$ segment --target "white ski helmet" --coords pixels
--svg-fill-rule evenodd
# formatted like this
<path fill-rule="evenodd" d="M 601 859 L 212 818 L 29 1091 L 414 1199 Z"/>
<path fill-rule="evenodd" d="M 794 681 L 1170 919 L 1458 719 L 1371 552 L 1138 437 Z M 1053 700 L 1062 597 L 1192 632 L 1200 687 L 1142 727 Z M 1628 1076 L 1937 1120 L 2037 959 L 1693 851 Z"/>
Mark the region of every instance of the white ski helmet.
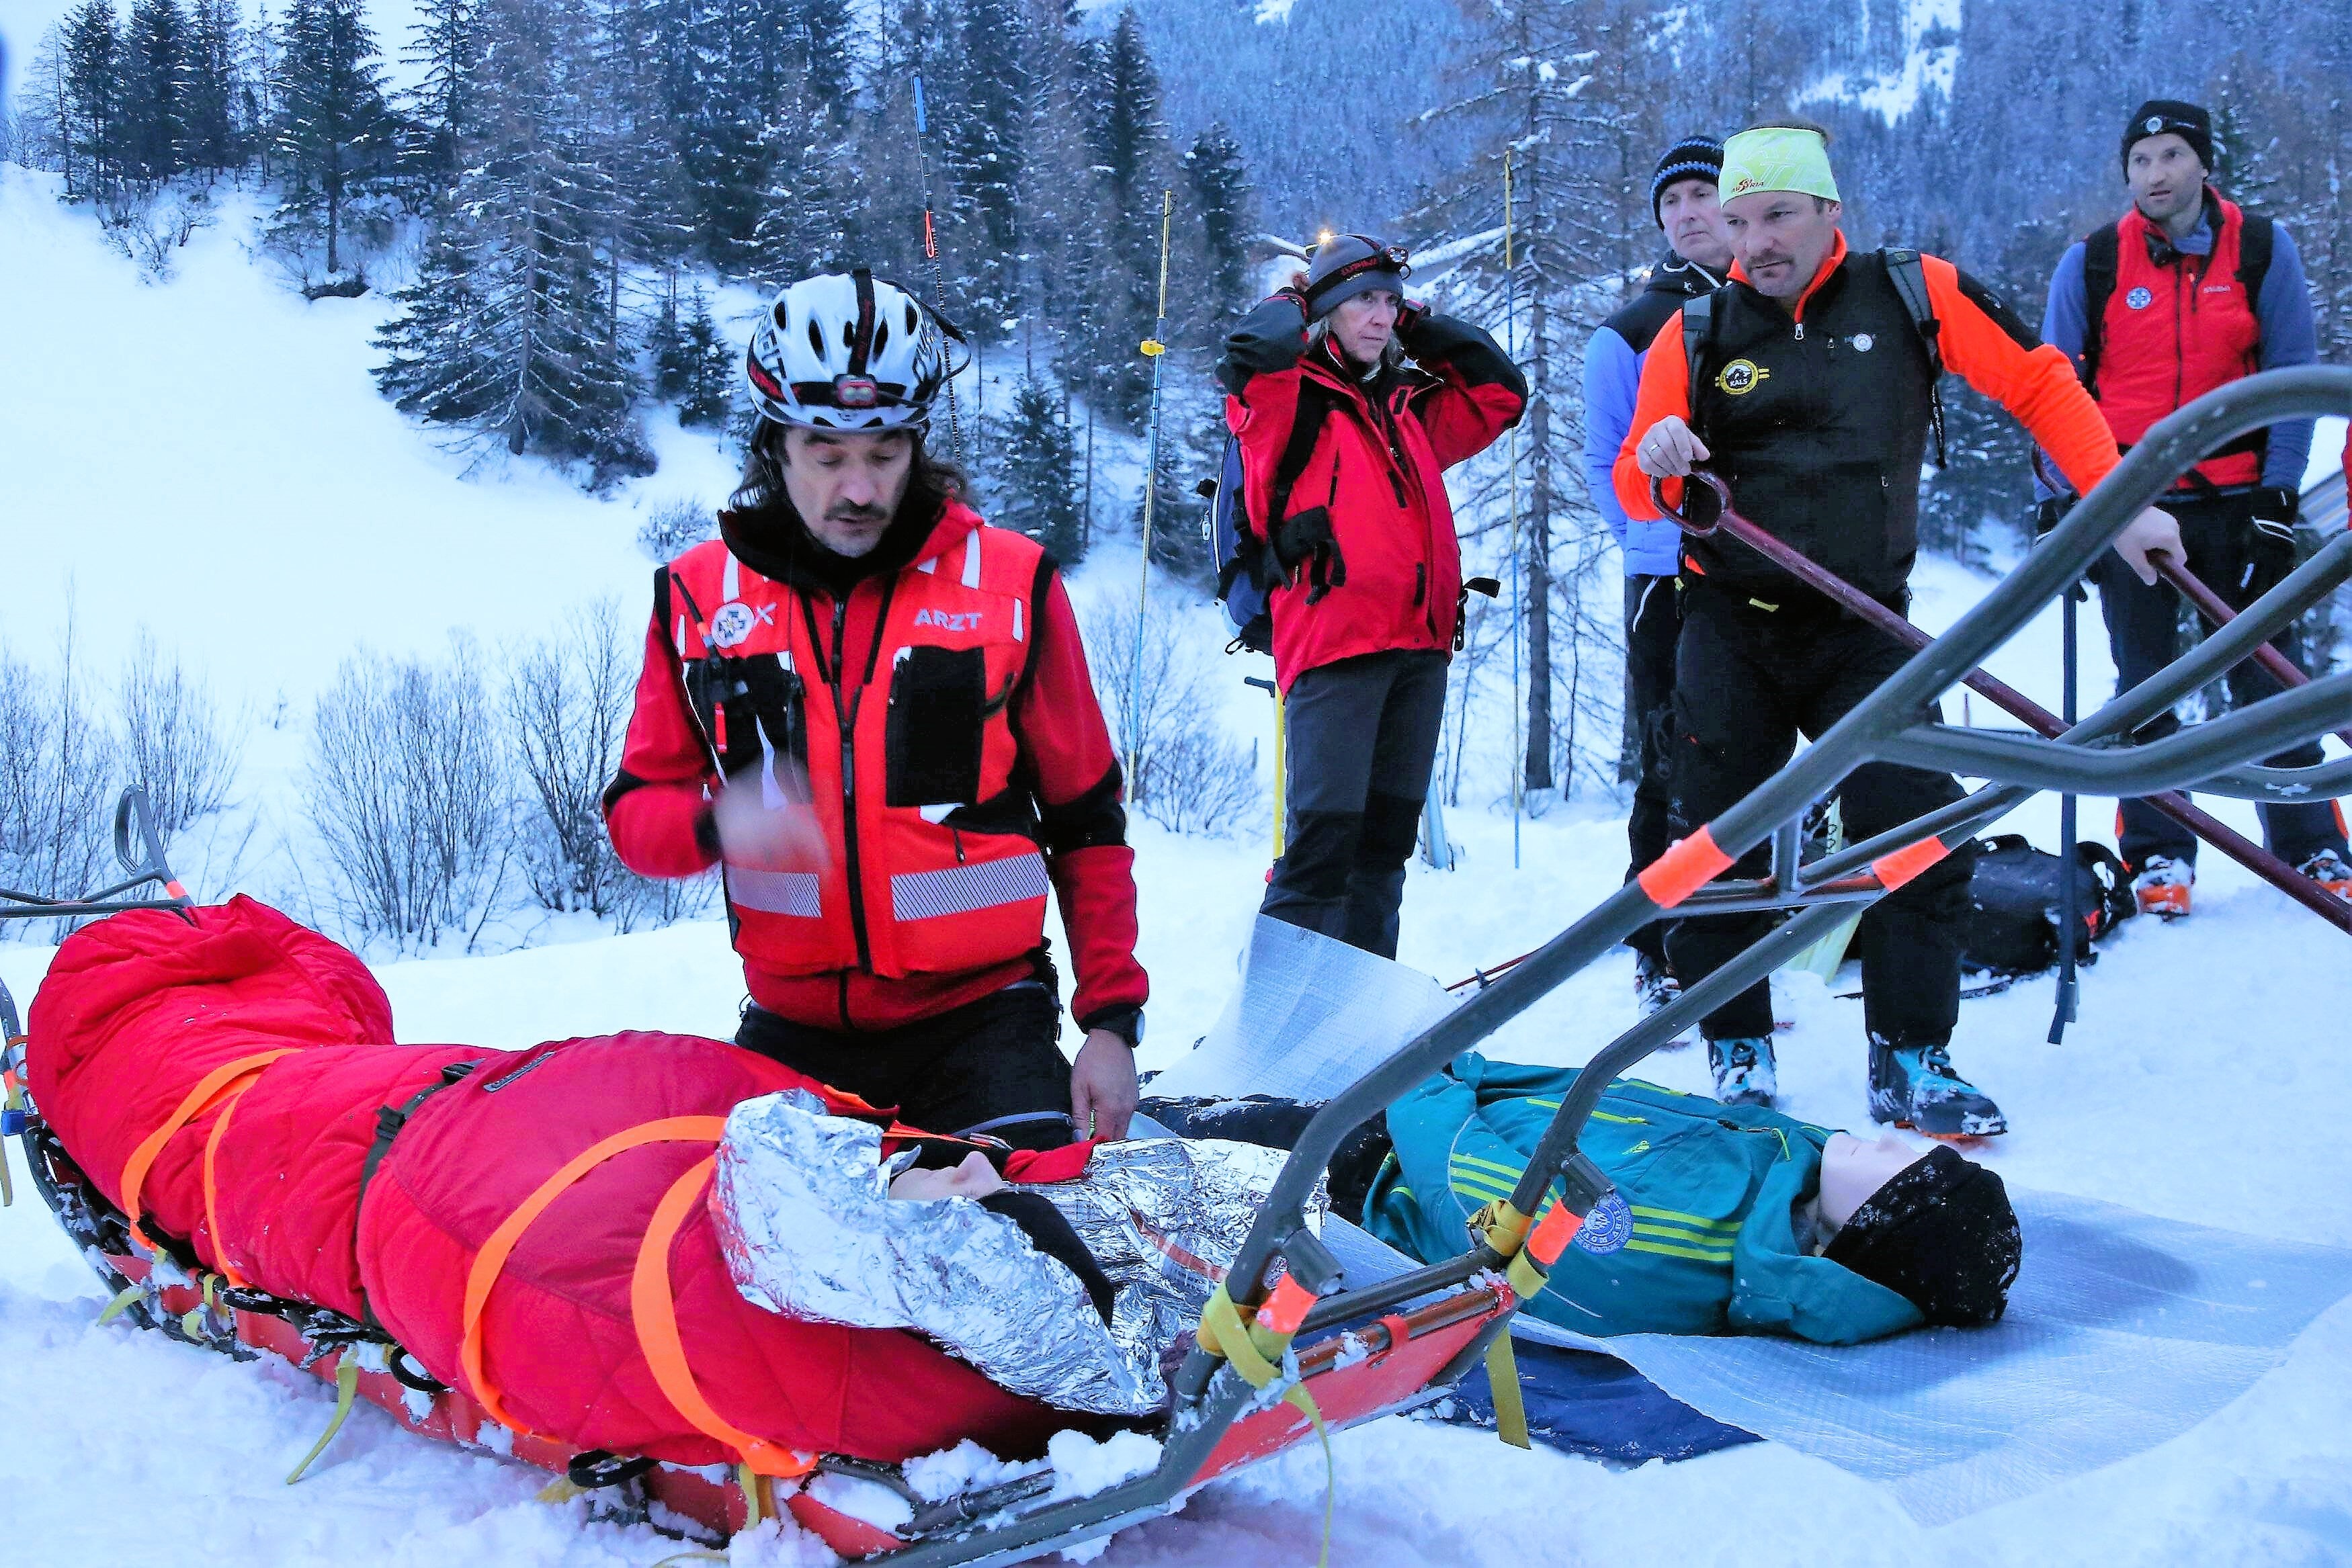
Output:
<path fill-rule="evenodd" d="M 949 342 L 962 343 L 962 333 L 907 290 L 862 268 L 850 273 L 816 275 L 784 287 L 757 321 L 747 349 L 744 378 L 759 413 L 779 423 L 835 430 L 872 431 L 924 425 L 934 396 L 963 363 L 952 360 Z"/>

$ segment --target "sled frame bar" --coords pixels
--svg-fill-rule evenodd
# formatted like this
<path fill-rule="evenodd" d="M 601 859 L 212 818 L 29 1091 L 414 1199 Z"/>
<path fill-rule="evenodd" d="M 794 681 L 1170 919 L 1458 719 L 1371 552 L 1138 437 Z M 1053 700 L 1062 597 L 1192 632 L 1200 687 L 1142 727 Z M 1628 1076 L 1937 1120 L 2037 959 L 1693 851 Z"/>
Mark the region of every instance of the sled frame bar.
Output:
<path fill-rule="evenodd" d="M 0 919 L 96 917 L 137 909 L 175 909 L 193 921 L 194 901 L 172 872 L 145 789 L 135 784 L 125 789 L 118 799 L 112 832 L 115 856 L 128 876 L 123 880 L 71 898 L 57 898 L 0 887 Z M 151 886 L 160 888 L 163 896 L 125 897 L 135 890 Z"/>
<path fill-rule="evenodd" d="M 2154 747 L 2116 747 L 2112 742 L 2237 661 L 2352 573 L 2352 543 L 2338 539 L 2192 653 L 2053 740 L 2019 740 L 1916 724 L 1916 717 L 2076 581 L 2137 515 L 2205 453 L 2248 431 L 2290 417 L 2352 412 L 2352 369 L 2304 367 L 2258 373 L 2203 396 L 2159 423 L 2018 568 L 1827 733 L 1705 829 L 1721 853 L 1735 860 L 1770 839 L 1774 874 L 1764 881 L 1712 884 L 1663 905 L 1633 880 L 1324 1104 L 1303 1129 L 1229 1272 L 1245 1313 L 1269 1290 L 1278 1260 L 1321 1296 L 1299 1332 L 1326 1328 L 1466 1281 L 1506 1261 L 1487 1245 L 1367 1289 L 1349 1291 L 1321 1277 L 1303 1207 L 1330 1158 L 1351 1131 L 1660 915 L 1757 908 L 1794 909 L 1793 917 L 1602 1050 L 1580 1071 L 1517 1183 L 1512 1207 L 1532 1217 L 1568 1164 L 1604 1087 L 1696 1019 L 1770 973 L 1885 890 L 1867 872 L 1872 860 L 1934 835 L 1952 843 L 1990 825 L 2040 789 L 2132 796 L 2210 780 L 2269 800 L 2299 789 L 2315 798 L 2341 765 L 2286 771 L 2247 765 L 2339 727 L 2352 711 L 2352 677 L 2333 677 L 2280 694 Z M 909 1568 L 1009 1563 L 1157 1515 L 1177 1503 L 1255 1393 L 1223 1360 L 1193 1350 L 1174 1380 L 1174 1409 L 1155 1469 L 1095 1496 L 1042 1507 L 988 1530 L 915 1540 L 887 1560 Z M 1991 781 L 1964 800 L 1805 867 L 1799 861 L 1803 814 L 1866 761 L 1928 757 Z M 1567 1201 L 1584 1207 L 1602 1194 L 1579 1192 Z"/>

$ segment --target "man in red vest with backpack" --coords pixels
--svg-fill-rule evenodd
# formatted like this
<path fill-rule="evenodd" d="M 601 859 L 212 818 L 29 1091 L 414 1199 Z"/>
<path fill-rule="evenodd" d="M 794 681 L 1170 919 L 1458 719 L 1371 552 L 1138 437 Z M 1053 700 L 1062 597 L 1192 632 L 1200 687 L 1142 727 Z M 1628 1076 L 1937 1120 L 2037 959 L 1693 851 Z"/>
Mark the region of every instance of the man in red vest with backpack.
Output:
<path fill-rule="evenodd" d="M 2132 208 L 2064 253 L 2052 283 L 2041 335 L 2071 356 L 2126 451 L 2161 419 L 2200 396 L 2258 371 L 2316 362 L 2316 330 L 2303 266 L 2291 236 L 2269 218 L 2245 213 L 2208 183 L 2214 150 L 2210 115 L 2196 104 L 2159 99 L 2142 104 L 2125 128 L 2120 155 Z M 2312 420 L 2277 423 L 2223 445 L 2181 478 L 2160 505 L 2179 520 L 2189 569 L 2242 610 L 2294 570 L 2300 484 L 2313 435 Z M 2168 586 L 2144 584 L 2117 559 L 2105 558 L 2094 570 L 2122 691 L 2170 663 L 2178 650 L 2179 601 Z M 2143 910 L 2173 919 L 2189 914 L 2197 839 L 2143 800 L 2120 802 L 2119 841 Z M 2261 807 L 2264 836 L 2273 852 L 2335 894 L 2352 899 L 2352 860 L 2341 808 L 2332 801 Z M 2277 689 L 2272 678 L 2249 663 L 2230 676 L 2232 703 L 2250 703 Z M 2323 750 L 2315 741 L 2269 759 L 2276 767 L 2316 765 Z M 2042 523 L 2053 525 L 2069 501 L 2046 486 L 2041 488 Z M 2306 670 L 2298 631 L 2290 627 L 2275 640 L 2283 653 Z M 2140 733 L 2144 741 L 2172 732 L 2179 721 L 2168 713 Z"/>
<path fill-rule="evenodd" d="M 1138 1098 L 1134 1061 L 1148 981 L 1136 958 L 1136 898 L 1118 767 L 1066 593 L 1051 559 L 1030 538 L 985 526 L 923 440 L 930 404 L 951 374 L 949 326 L 907 291 L 862 271 L 791 284 L 759 319 L 745 361 L 747 388 L 759 414 L 743 479 L 711 539 L 661 569 L 621 769 L 603 799 L 611 838 L 623 862 L 647 877 L 684 877 L 723 864 L 730 928 L 751 993 L 736 1041 L 933 1132 L 1043 1149 L 1089 1136 L 1123 1137 Z M 1071 943 L 1072 1009 L 1087 1038 L 1074 1065 L 1062 1056 L 1056 978 L 1043 934 L 1047 894 L 1056 897 Z"/>

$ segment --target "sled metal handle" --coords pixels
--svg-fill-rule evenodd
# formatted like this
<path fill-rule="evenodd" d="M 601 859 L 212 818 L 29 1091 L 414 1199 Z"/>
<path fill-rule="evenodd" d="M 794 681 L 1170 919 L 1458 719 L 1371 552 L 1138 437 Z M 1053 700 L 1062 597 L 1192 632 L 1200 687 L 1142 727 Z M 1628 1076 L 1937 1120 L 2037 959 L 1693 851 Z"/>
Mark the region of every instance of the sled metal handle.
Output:
<path fill-rule="evenodd" d="M 110 885 L 68 899 L 0 887 L 0 918 L 83 918 L 142 909 L 173 909 L 194 925 L 194 900 L 173 873 L 145 790 L 137 785 L 127 787 L 117 800 L 112 834 L 114 855 L 129 876 Z M 161 889 L 162 897 L 124 897 L 134 890 L 152 885 Z"/>

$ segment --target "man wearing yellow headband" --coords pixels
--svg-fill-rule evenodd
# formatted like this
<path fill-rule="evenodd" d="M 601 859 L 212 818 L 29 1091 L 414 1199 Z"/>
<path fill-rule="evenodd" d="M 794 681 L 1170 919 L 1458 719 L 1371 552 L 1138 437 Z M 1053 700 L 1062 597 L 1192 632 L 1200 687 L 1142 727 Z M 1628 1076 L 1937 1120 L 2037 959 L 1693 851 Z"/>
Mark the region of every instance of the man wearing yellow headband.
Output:
<path fill-rule="evenodd" d="M 1864 592 L 1902 612 L 1917 544 L 1917 495 L 1928 435 L 1941 426 L 1933 385 L 1946 365 L 2018 417 L 2083 493 L 2119 460 L 2105 422 L 2066 361 L 1983 287 L 1943 260 L 1900 250 L 1853 255 L 1839 227 L 1840 194 L 1819 127 L 1776 123 L 1729 139 L 1719 188 L 1733 281 L 1669 319 L 1645 357 L 1634 417 L 1612 476 L 1629 517 L 1655 518 L 1652 478 L 1678 504 L 1683 476 L 1702 462 L 1730 483 L 1744 514 Z M 1684 538 L 1681 579 L 1685 617 L 1678 650 L 1670 831 L 1685 836 L 1714 819 L 1787 761 L 1800 734 L 1817 738 L 1904 664 L 1907 650 L 1733 540 Z M 1957 1019 L 1962 934 L 1973 855 L 1956 852 L 1872 908 L 1859 927 L 1873 1118 L 1956 1139 L 2007 1131 L 1998 1105 L 1953 1070 L 1947 1046 Z M 1769 1105 L 1776 1091 L 1769 985 L 1761 981 L 1705 1020 L 1718 1099 Z M 1845 834 L 1855 842 L 1961 798 L 1949 776 L 1874 763 L 1852 773 L 1839 788 Z M 1710 973 L 1769 930 L 1769 915 L 1685 919 L 1669 935 L 1669 953 L 1685 987 Z M 2116 546 L 2145 580 L 2148 549 L 2180 549 L 2168 517 L 2147 511 Z M 1761 847 L 1725 874 L 1763 876 L 1768 855 Z"/>

